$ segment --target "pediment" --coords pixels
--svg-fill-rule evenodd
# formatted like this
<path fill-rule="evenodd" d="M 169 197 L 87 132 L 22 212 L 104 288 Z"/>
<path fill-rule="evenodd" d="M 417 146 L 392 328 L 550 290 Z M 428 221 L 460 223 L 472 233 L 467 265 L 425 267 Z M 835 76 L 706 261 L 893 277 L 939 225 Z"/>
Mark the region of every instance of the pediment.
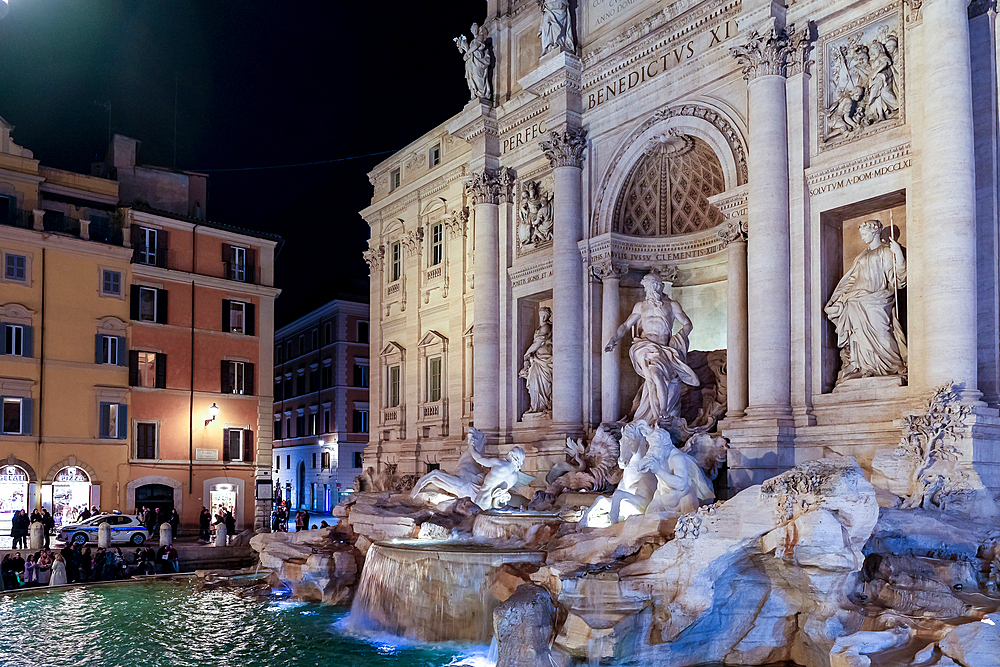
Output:
<path fill-rule="evenodd" d="M 13 303 L 0 306 L 0 319 L 13 324 L 21 324 L 30 325 L 30 319 L 35 312 L 20 304 Z"/>
<path fill-rule="evenodd" d="M 389 356 L 395 354 L 401 355 L 405 353 L 405 348 L 398 343 L 394 341 L 389 341 L 383 348 L 381 352 L 380 351 L 380 356 Z"/>
<path fill-rule="evenodd" d="M 419 347 L 424 347 L 433 345 L 444 344 L 448 343 L 448 338 L 439 332 L 433 330 L 429 330 L 420 341 Z"/>

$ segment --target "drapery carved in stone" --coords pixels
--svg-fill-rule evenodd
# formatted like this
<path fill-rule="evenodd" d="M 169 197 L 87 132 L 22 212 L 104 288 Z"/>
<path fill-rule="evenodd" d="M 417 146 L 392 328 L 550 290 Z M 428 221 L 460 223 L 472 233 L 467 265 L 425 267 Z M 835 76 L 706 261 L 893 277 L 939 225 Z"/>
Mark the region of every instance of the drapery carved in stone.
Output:
<path fill-rule="evenodd" d="M 691 233 L 715 227 L 723 221 L 723 215 L 708 201 L 708 197 L 724 191 L 725 181 L 721 164 L 711 147 L 704 142 L 691 136 L 672 132 L 654 138 L 644 154 L 633 167 L 618 198 L 614 211 L 613 231 L 634 236 L 667 236 Z"/>
<path fill-rule="evenodd" d="M 586 147 L 586 140 L 587 132 L 582 128 L 569 128 L 564 132 L 550 131 L 548 140 L 541 140 L 540 145 L 543 152 L 553 168 L 568 166 L 578 167 L 582 168 L 584 151 Z"/>
<path fill-rule="evenodd" d="M 553 240 L 553 193 L 546 191 L 538 181 L 525 181 L 521 183 L 516 237 L 518 248 L 522 250 L 534 249 Z"/>
<path fill-rule="evenodd" d="M 772 75 L 784 76 L 787 56 L 792 49 L 789 38 L 789 34 L 794 32 L 794 26 L 790 25 L 787 30 L 778 27 L 776 20 L 772 18 L 761 30 L 755 29 L 750 31 L 746 44 L 740 46 L 732 47 L 731 51 L 743 67 L 744 79 L 751 81 L 759 76 Z"/>

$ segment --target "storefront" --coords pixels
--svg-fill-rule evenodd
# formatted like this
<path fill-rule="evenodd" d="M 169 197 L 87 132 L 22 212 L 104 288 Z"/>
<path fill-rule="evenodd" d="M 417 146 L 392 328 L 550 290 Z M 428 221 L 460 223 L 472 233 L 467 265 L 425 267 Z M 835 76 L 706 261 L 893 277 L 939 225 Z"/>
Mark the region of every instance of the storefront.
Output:
<path fill-rule="evenodd" d="M 19 510 L 28 510 L 28 497 L 29 477 L 25 470 L 16 465 L 7 465 L 0 468 L 0 524 L 5 524 L 9 526 L 13 514 Z"/>
<path fill-rule="evenodd" d="M 52 486 L 52 513 L 57 526 L 74 522 L 85 509 L 92 505 L 92 484 L 89 475 L 81 468 L 74 466 L 69 466 L 62 469 L 54 476 Z"/>

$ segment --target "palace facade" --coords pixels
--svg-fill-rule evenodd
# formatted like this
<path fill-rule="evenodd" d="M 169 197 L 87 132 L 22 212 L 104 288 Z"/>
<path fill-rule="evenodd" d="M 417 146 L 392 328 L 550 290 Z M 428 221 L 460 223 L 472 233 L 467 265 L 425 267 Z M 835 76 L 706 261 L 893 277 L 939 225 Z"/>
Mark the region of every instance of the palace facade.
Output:
<path fill-rule="evenodd" d="M 995 5 L 964 0 L 848 1 L 679 0 L 581 1 L 488 0 L 485 24 L 459 40 L 472 99 L 467 106 L 372 170 L 373 203 L 361 213 L 369 224 L 372 316 L 371 435 L 364 466 L 418 475 L 456 462 L 469 425 L 482 429 L 496 445 L 520 444 L 528 450 L 528 472 L 544 471 L 562 457 L 565 439 L 628 416 L 641 382 L 629 357 L 630 336 L 612 353 L 603 348 L 644 295 L 640 279 L 655 270 L 691 321 L 688 360 L 702 381 L 697 393 L 688 390 L 683 401 L 691 419 L 716 428 L 729 440 L 728 483 L 739 489 L 830 451 L 854 455 L 869 469 L 875 452 L 899 442 L 898 419 L 922 406 L 934 389 L 951 382 L 974 411 L 961 454 L 995 493 L 1000 487 L 1000 331 Z M 879 289 L 881 306 L 857 305 L 866 316 L 881 308 L 886 328 L 868 341 L 896 336 L 896 361 L 882 370 L 848 372 L 869 349 L 830 299 L 864 252 L 897 244 L 901 262 Z M 525 381 L 543 307 L 551 309 L 551 377 L 547 409 L 539 409 Z M 860 222 L 882 223 L 873 247 L 859 235 Z"/>

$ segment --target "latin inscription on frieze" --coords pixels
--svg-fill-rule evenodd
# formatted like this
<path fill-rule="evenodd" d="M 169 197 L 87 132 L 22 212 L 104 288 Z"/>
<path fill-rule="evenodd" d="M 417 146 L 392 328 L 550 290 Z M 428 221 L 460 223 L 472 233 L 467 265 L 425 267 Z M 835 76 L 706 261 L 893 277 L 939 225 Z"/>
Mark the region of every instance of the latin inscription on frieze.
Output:
<path fill-rule="evenodd" d="M 703 53 L 721 43 L 734 37 L 739 33 L 736 20 L 727 21 L 698 35 L 682 43 L 665 45 L 648 59 L 633 66 L 631 71 L 622 74 L 615 80 L 601 82 L 591 88 L 592 92 L 587 92 L 587 109 L 591 110 L 612 99 L 622 95 L 688 60 Z"/>

